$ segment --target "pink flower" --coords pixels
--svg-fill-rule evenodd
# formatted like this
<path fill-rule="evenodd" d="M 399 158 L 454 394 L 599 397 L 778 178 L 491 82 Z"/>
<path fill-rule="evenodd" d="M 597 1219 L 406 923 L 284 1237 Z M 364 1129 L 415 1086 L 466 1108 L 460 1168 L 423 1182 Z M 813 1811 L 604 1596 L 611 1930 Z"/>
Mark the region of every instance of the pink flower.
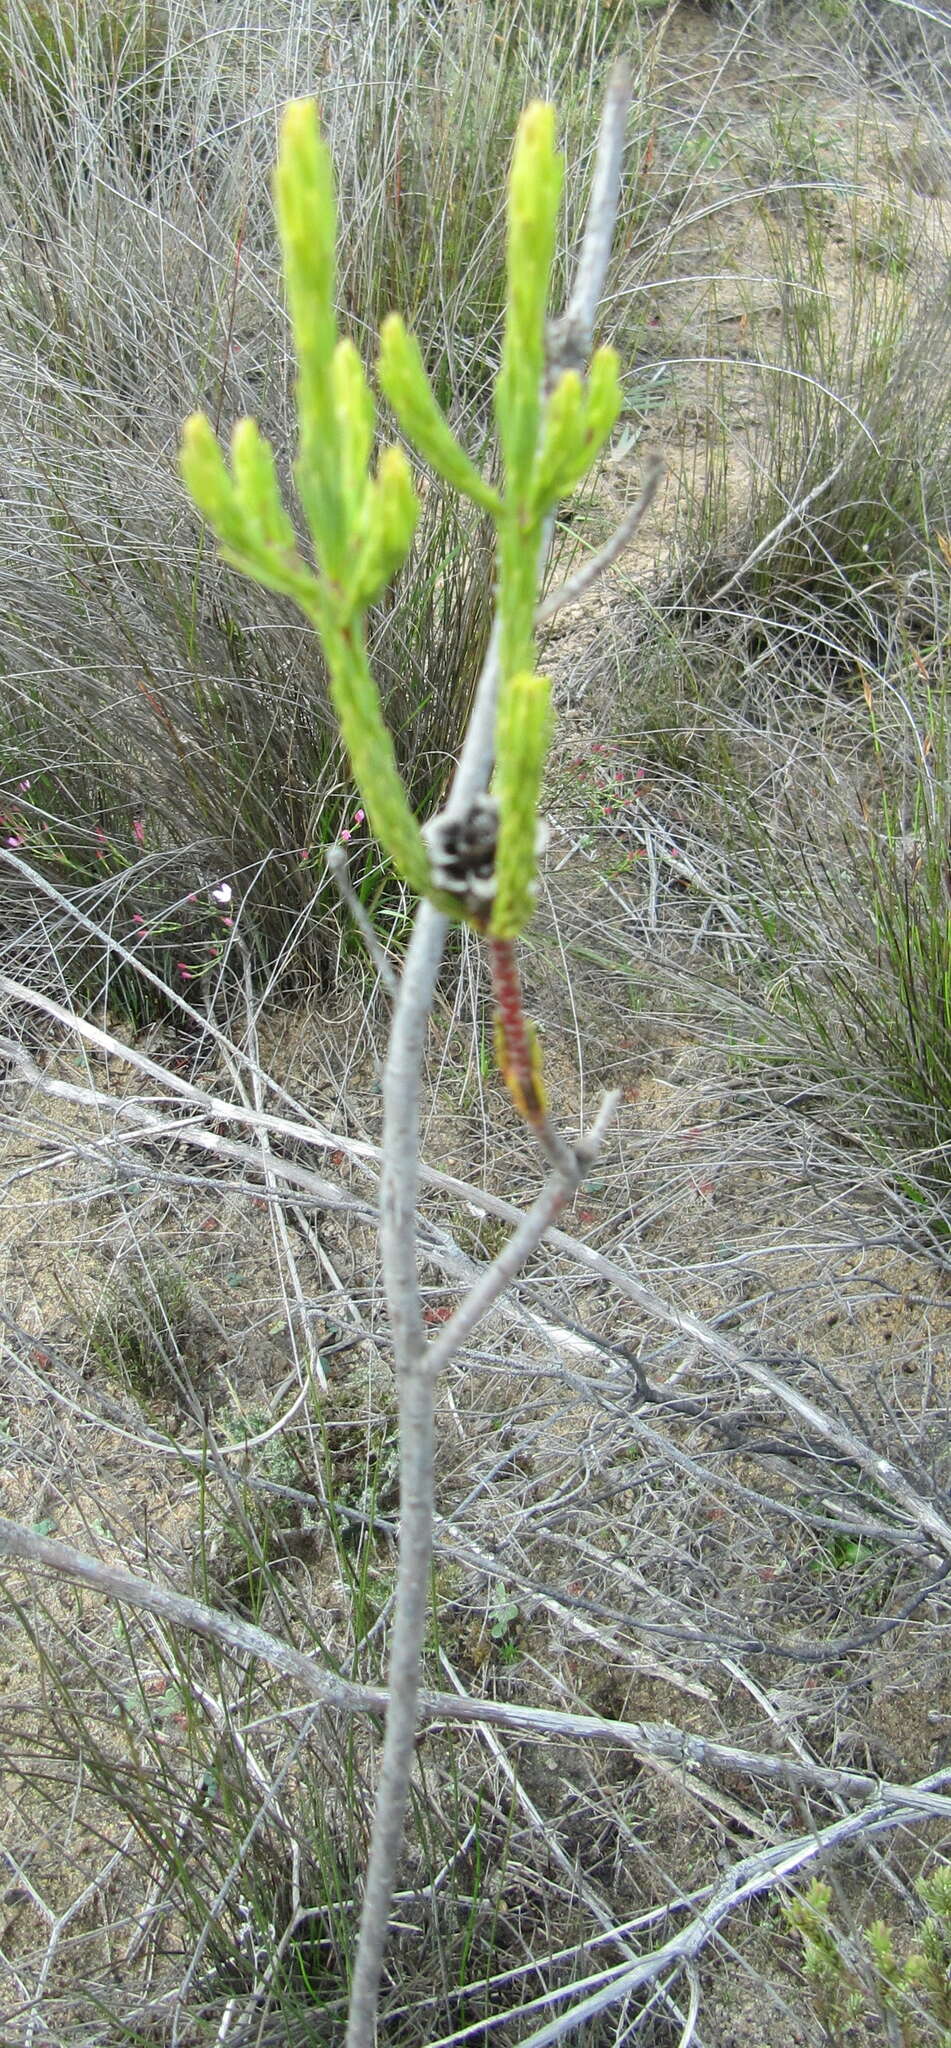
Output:
<path fill-rule="evenodd" d="M 146 920 L 143 914 L 139 911 L 132 912 L 133 922 L 140 926 L 145 926 Z"/>
<path fill-rule="evenodd" d="M 7 845 L 12 848 L 20 847 L 24 844 L 22 837 L 17 835 L 13 835 L 7 838 Z"/>
<path fill-rule="evenodd" d="M 176 965 L 176 970 L 179 976 L 186 981 L 192 979 L 192 971 L 186 963 L 179 961 Z"/>
<path fill-rule="evenodd" d="M 353 822 L 354 826 L 359 826 L 364 822 L 365 816 L 365 811 L 361 808 L 356 811 L 354 815 Z"/>
<path fill-rule="evenodd" d="M 28 778 L 21 781 L 18 786 L 21 793 L 28 792 L 31 786 L 31 780 Z"/>
<path fill-rule="evenodd" d="M 350 830 L 344 828 L 339 835 L 340 842 L 349 843 L 352 838 L 352 834 Z"/>
<path fill-rule="evenodd" d="M 229 929 L 233 928 L 234 922 L 233 918 L 229 917 L 223 917 L 221 921 L 224 927 Z"/>
<path fill-rule="evenodd" d="M 144 823 L 141 819 L 135 818 L 132 821 L 132 830 L 136 843 L 141 846 L 144 844 L 145 836 Z"/>

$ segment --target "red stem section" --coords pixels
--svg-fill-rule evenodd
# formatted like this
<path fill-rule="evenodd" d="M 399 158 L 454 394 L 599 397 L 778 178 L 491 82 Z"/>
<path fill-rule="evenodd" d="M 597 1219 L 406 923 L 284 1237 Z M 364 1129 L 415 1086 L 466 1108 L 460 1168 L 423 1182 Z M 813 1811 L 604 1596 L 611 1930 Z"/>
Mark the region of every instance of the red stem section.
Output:
<path fill-rule="evenodd" d="M 546 1121 L 546 1108 L 538 1083 L 538 1059 L 535 1051 L 533 1030 L 525 1014 L 514 940 L 489 937 L 487 942 L 492 983 L 497 1010 L 500 1064 L 506 1084 L 520 1113 L 536 1129 Z"/>

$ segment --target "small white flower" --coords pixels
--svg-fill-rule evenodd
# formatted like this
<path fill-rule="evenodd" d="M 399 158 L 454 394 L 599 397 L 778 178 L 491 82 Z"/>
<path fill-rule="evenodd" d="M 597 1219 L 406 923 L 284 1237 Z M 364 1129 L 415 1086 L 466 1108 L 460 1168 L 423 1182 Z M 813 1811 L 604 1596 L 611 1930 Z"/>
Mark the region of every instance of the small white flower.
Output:
<path fill-rule="evenodd" d="M 212 900 L 219 905 L 224 907 L 231 903 L 233 894 L 231 886 L 224 881 L 212 890 Z"/>

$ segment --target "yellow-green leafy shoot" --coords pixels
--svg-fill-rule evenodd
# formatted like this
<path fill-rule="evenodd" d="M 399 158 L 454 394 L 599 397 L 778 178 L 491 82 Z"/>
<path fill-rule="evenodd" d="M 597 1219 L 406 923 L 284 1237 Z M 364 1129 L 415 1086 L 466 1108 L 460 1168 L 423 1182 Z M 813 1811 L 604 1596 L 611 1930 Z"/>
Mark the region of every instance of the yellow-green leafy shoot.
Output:
<path fill-rule="evenodd" d="M 506 475 L 506 493 L 510 502 L 527 496 L 535 458 L 544 370 L 545 323 L 564 164 L 555 147 L 555 117 L 552 105 L 532 101 L 520 118 L 509 182 L 507 216 L 507 290 L 502 358 L 495 394 L 496 416 Z"/>
<path fill-rule="evenodd" d="M 538 814 L 542 776 L 551 730 L 551 691 L 548 677 L 523 672 L 510 680 L 501 699 L 497 732 L 497 761 L 494 789 L 499 805 L 499 826 L 495 873 L 496 888 L 489 923 L 490 935 L 500 938 L 515 938 L 531 917 L 536 883 Z"/>
<path fill-rule="evenodd" d="M 377 370 L 379 382 L 405 434 L 432 469 L 454 489 L 488 511 L 497 514 L 502 506 L 498 492 L 483 479 L 455 436 L 432 391 L 418 344 L 397 313 L 390 313 L 382 323 Z"/>
<path fill-rule="evenodd" d="M 257 581 L 296 600 L 318 631 L 327 662 L 331 697 L 371 825 L 405 880 L 422 893 L 429 889 L 429 865 L 422 834 L 408 802 L 367 655 L 364 616 L 405 559 L 412 542 L 419 509 L 406 456 L 398 447 L 382 450 L 374 476 L 370 470 L 375 434 L 375 407 L 362 362 L 351 340 L 338 337 L 334 298 L 336 217 L 332 167 L 313 102 L 295 101 L 284 114 L 274 188 L 290 316 L 298 362 L 299 453 L 294 475 L 313 541 L 316 572 L 300 556 L 292 521 L 282 501 L 273 453 L 253 421 L 240 421 L 233 433 L 230 470 L 207 418 L 198 414 L 186 424 L 181 455 L 182 474 L 194 501 L 212 525 L 227 560 Z"/>
<path fill-rule="evenodd" d="M 596 350 L 584 383 L 576 371 L 566 371 L 549 397 L 545 410 L 541 442 L 532 480 L 532 501 L 536 516 L 543 516 L 579 484 L 601 453 L 618 418 L 623 401 L 617 353 L 610 347 Z"/>
<path fill-rule="evenodd" d="M 332 579 L 345 567 L 347 543 L 344 519 L 340 429 L 332 364 L 337 342 L 335 302 L 336 270 L 336 210 L 332 162 L 321 132 L 314 101 L 296 100 L 287 105 L 281 124 L 278 160 L 274 175 L 274 196 L 288 306 L 298 365 L 297 403 L 300 426 L 300 446 L 295 477 L 320 565 Z"/>

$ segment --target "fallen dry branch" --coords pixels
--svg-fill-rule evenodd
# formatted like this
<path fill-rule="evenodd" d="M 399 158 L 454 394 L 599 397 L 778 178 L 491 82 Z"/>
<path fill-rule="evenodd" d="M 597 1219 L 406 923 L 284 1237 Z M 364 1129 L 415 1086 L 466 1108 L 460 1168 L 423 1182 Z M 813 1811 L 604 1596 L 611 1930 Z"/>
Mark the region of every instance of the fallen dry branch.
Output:
<path fill-rule="evenodd" d="M 631 1750 L 647 1763 L 656 1762 L 690 1773 L 722 1771 L 796 1791 L 809 1789 L 832 1796 L 885 1801 L 912 1813 L 951 1819 L 951 1799 L 926 1787 L 896 1785 L 868 1773 L 822 1767 L 778 1755 L 760 1754 L 681 1730 L 669 1723 L 627 1722 L 425 1689 L 420 1694 L 420 1717 L 427 1722 L 479 1723 L 526 1735 L 562 1737 Z M 328 1672 L 313 1658 L 254 1625 L 0 1517 L 0 1557 L 48 1569 L 109 1598 L 154 1615 L 237 1654 L 261 1660 L 293 1681 L 308 1698 L 322 1707 L 349 1714 L 383 1715 L 388 1705 L 388 1689 L 354 1684 Z M 951 1778 L 951 1768 L 933 1783 Z"/>
<path fill-rule="evenodd" d="M 548 2023 L 521 2038 L 520 2048 L 545 2048 L 656 1981 L 665 1971 L 678 1973 L 694 1963 L 735 1908 L 790 1880 L 835 1848 L 902 1824 L 907 1811 L 884 1795 L 858 1815 L 850 1815 L 812 1833 L 760 1851 L 733 1866 L 700 1913 L 668 1941 L 633 1964 L 625 1963 L 580 1980 L 563 1990 L 547 1992 L 518 2008 L 522 2017 L 584 1992 L 585 1996 Z"/>

